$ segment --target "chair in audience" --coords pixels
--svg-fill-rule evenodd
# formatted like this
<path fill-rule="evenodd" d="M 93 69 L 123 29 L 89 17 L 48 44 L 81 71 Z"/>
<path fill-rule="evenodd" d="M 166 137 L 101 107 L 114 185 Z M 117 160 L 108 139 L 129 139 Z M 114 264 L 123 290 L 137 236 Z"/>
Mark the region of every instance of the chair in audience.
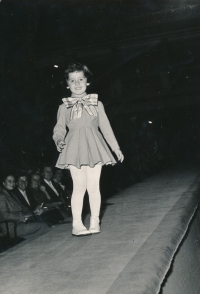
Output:
<path fill-rule="evenodd" d="M 3 219 L 0 214 L 0 253 L 15 245 L 16 245 L 21 242 L 25 240 L 24 238 L 21 238 L 17 236 L 17 222 L 13 220 L 3 220 Z M 9 228 L 9 223 L 12 223 L 14 227 L 14 236 L 15 237 L 11 238 Z"/>

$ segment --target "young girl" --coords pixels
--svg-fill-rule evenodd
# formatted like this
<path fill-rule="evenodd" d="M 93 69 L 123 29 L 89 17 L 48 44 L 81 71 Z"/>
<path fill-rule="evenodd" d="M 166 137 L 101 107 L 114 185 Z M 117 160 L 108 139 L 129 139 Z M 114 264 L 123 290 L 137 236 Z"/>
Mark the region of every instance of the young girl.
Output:
<path fill-rule="evenodd" d="M 57 123 L 54 129 L 54 133 L 53 138 L 60 154 L 57 162 L 56 167 L 63 169 L 68 168 L 71 174 L 73 182 L 73 190 L 71 202 L 72 215 L 73 219 L 72 226 L 72 234 L 77 236 L 94 234 L 100 232 L 99 218 L 101 199 L 99 188 L 99 183 L 102 165 L 115 164 L 116 162 L 109 149 L 104 139 L 105 138 L 111 148 L 115 153 L 119 161 L 123 161 L 124 157 L 120 149 L 104 110 L 103 104 L 98 100 L 98 94 L 86 94 L 86 90 L 89 85 L 88 80 L 92 75 L 87 66 L 78 63 L 70 64 L 65 72 L 67 84 L 71 92 L 71 97 L 61 99 L 64 103 L 58 107 Z M 82 223 L 82 217 L 83 199 L 87 188 L 91 212 L 89 231 Z M 66 137 L 66 125 L 68 129 L 68 133 Z M 103 137 L 98 129 L 99 127 L 103 135 Z"/>

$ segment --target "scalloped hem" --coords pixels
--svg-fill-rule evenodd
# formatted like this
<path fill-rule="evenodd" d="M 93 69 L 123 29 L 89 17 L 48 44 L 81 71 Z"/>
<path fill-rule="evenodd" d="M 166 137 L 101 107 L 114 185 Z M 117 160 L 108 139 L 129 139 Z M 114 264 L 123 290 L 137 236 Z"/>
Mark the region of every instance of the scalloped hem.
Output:
<path fill-rule="evenodd" d="M 83 166 L 90 166 L 87 164 L 81 164 L 80 167 L 78 167 L 72 164 L 65 164 L 67 165 L 63 165 L 63 167 L 56 166 L 57 168 L 64 169 L 69 169 L 70 167 L 70 165 L 72 165 L 80 169 L 82 165 Z M 101 162 L 98 162 L 93 166 L 98 165 L 103 165 L 101 166 L 106 165 L 114 165 L 117 163 L 115 162 L 110 161 L 106 163 L 104 163 L 100 161 Z M 92 166 L 91 168 L 93 168 Z"/>

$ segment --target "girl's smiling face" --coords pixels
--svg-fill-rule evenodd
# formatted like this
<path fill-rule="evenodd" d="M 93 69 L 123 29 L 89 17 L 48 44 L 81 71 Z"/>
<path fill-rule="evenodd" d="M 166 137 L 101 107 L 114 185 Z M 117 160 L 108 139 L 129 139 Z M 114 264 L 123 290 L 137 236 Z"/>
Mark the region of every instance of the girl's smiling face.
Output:
<path fill-rule="evenodd" d="M 68 74 L 68 78 L 67 83 L 71 91 L 74 96 L 82 97 L 86 94 L 85 93 L 87 86 L 87 79 L 84 74 L 83 71 L 76 71 Z"/>

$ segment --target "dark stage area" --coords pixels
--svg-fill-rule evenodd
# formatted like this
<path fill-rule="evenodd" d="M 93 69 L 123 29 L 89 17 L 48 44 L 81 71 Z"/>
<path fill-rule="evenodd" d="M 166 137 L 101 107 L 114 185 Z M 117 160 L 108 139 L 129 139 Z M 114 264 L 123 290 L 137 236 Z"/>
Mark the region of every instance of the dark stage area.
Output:
<path fill-rule="evenodd" d="M 88 92 L 97 93 L 104 106 L 125 157 L 123 168 L 130 178 L 136 181 L 182 159 L 194 157 L 196 162 L 199 158 L 199 102 L 199 50 L 200 46 L 199 35 L 200 22 L 199 17 L 200 6 L 197 1 L 167 1 L 155 1 L 94 1 L 41 1 L 0 1 L 1 38 L 0 61 L 1 91 L 1 124 L 0 159 L 1 169 L 27 168 L 49 162 L 54 165 L 58 155 L 52 137 L 52 130 L 55 124 L 58 106 L 62 103 L 61 98 L 69 96 L 64 77 L 64 69 L 70 61 L 77 60 L 87 64 L 93 73 L 93 80 Z"/>
<path fill-rule="evenodd" d="M 63 98 L 72 95 L 67 88 L 64 71 L 70 62 L 79 62 L 87 65 L 93 74 L 91 83 L 87 89 L 87 94 L 96 93 L 102 102 L 125 159 L 114 166 L 103 167 L 100 184 L 102 197 L 101 215 L 102 219 L 102 234 L 85 238 L 72 238 L 71 233 L 71 219 L 70 214 L 67 223 L 52 226 L 48 233 L 31 241 L 22 239 L 0 246 L 3 274 L 0 280 L 0 289 L 3 294 L 32 293 L 109 294 L 113 293 L 156 294 L 198 294 L 200 287 L 197 277 L 193 276 L 193 287 L 190 292 L 184 283 L 177 289 L 176 280 L 180 281 L 183 276 L 179 270 L 186 261 L 189 267 L 190 256 L 185 262 L 182 252 L 187 252 L 194 242 L 192 261 L 199 248 L 198 223 L 200 143 L 200 5 L 198 0 L 161 1 L 155 0 L 120 1 L 62 0 L 0 0 L 0 87 L 1 91 L 0 124 L 0 178 L 2 183 L 4 173 L 8 171 L 16 173 L 22 170 L 28 173 L 36 170 L 41 171 L 44 165 L 55 167 L 59 155 L 52 137 L 57 118 L 57 112 Z M 69 170 L 64 170 L 63 184 L 70 195 L 73 186 Z M 86 194 L 84 206 L 85 223 L 88 224 L 89 210 L 88 196 Z M 5 240 L 0 231 L 0 242 Z M 184 280 L 191 280 L 190 274 Z M 159 246 L 158 255 L 155 249 Z M 199 273 L 198 264 L 195 270 Z"/>

